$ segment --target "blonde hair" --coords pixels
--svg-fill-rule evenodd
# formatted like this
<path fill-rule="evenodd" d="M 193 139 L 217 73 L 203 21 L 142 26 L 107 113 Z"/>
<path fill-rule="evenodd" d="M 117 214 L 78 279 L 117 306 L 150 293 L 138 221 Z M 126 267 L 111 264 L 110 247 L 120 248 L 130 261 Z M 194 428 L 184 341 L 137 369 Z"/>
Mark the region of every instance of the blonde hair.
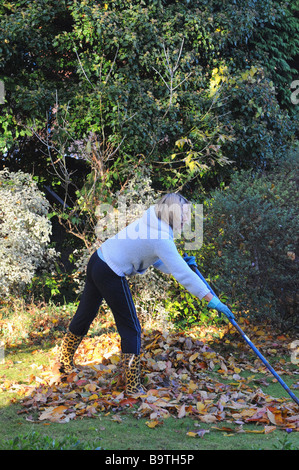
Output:
<path fill-rule="evenodd" d="M 157 217 L 171 226 L 172 229 L 179 229 L 181 226 L 183 205 L 189 205 L 190 203 L 188 200 L 178 193 L 169 193 L 164 196 L 156 203 L 155 208 L 155 212 Z"/>

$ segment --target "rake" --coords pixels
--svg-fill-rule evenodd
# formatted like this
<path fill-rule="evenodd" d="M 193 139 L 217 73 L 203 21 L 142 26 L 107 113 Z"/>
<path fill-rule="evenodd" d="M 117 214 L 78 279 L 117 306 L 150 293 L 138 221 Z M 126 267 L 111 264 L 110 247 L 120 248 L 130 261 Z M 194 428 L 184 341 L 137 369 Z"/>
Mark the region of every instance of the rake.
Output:
<path fill-rule="evenodd" d="M 227 317 L 234 327 L 235 327 L 242 337 L 255 353 L 277 380 L 280 384 L 286 391 L 293 400 L 299 407 L 299 400 L 296 396 L 290 389 L 261 353 L 255 346 L 243 331 L 235 320 Z M 193 266 L 191 268 L 201 279 L 206 285 L 209 289 L 212 294 L 216 295 L 200 272 L 197 267 Z"/>

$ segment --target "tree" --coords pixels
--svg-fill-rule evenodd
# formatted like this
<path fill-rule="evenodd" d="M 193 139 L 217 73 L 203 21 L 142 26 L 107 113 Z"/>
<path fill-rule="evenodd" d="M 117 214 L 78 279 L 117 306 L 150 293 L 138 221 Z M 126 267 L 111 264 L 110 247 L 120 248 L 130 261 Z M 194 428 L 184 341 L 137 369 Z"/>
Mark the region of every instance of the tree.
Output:
<path fill-rule="evenodd" d="M 178 189 L 191 182 L 187 189 L 198 192 L 221 183 L 223 167 L 231 160 L 239 167 L 244 167 L 241 147 L 232 156 L 230 144 L 235 133 L 246 119 L 246 126 L 255 126 L 255 115 L 246 112 L 248 94 L 239 95 L 235 78 L 257 66 L 273 85 L 258 106 L 266 108 L 268 98 L 273 102 L 273 109 L 280 110 L 275 94 L 275 87 L 279 88 L 281 95 L 286 96 L 286 81 L 276 80 L 274 65 L 291 62 L 298 52 L 298 42 L 291 37 L 296 28 L 293 8 L 276 0 L 227 2 L 201 0 L 193 2 L 164 1 L 144 2 L 112 1 L 108 3 L 87 0 L 54 2 L 42 0 L 35 2 L 22 0 L 3 5 L 0 26 L 0 35 L 3 59 L 0 72 L 5 83 L 7 102 L 2 108 L 1 124 L 4 135 L 0 145 L 7 164 L 37 171 L 53 185 L 61 183 L 56 174 L 44 176 L 44 161 L 53 174 L 53 162 L 71 156 L 70 149 L 77 140 L 87 142 L 90 134 L 95 135 L 101 146 L 109 145 L 118 150 L 106 164 L 106 169 L 114 171 L 117 162 L 120 186 L 128 177 L 129 168 L 139 164 L 146 164 L 153 172 L 153 184 L 160 190 Z M 281 138 L 273 137 L 273 148 L 284 148 L 293 139 L 290 118 L 286 112 L 277 122 L 276 127 L 283 123 L 290 131 Z M 231 77 L 230 86 L 226 91 L 221 77 L 214 93 L 210 94 L 217 70 L 227 70 L 226 76 Z M 283 17 L 293 21 L 289 36 L 285 19 L 283 23 L 284 39 L 274 48 L 275 37 L 280 31 Z M 231 93 L 239 100 L 238 115 L 232 115 L 235 111 L 235 100 L 231 100 Z M 251 166 L 249 141 L 245 164 Z M 265 160 L 259 149 L 253 161 Z M 263 125 L 263 132 L 272 135 L 272 128 Z M 266 56 L 266 43 L 272 44 Z M 67 171 L 75 178 L 71 168 Z M 65 193 L 59 195 L 64 199 Z"/>

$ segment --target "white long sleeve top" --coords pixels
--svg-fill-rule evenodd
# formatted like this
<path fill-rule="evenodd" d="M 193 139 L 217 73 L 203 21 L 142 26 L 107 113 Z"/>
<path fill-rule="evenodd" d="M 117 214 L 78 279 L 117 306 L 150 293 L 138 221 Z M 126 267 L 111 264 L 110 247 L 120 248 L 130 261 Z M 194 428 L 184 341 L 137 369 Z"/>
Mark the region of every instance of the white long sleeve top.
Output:
<path fill-rule="evenodd" d="M 190 268 L 178 252 L 174 242 L 173 232 L 170 226 L 157 217 L 153 205 L 141 217 L 120 231 L 114 236 L 105 241 L 98 250 L 98 254 L 118 276 L 131 276 L 137 274 L 143 274 L 151 265 L 163 272 L 170 274 L 193 295 L 201 299 L 211 291 L 205 284 Z"/>

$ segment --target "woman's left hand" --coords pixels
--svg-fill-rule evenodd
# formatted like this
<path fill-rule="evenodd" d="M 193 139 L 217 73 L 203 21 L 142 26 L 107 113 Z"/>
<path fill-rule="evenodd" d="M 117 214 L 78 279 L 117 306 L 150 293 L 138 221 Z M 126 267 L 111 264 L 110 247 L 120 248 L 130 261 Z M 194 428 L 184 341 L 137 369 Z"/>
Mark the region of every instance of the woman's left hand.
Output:
<path fill-rule="evenodd" d="M 230 309 L 215 296 L 214 296 L 210 302 L 207 304 L 208 308 L 216 309 L 219 312 L 224 314 L 229 320 L 235 318 L 233 314 Z"/>

